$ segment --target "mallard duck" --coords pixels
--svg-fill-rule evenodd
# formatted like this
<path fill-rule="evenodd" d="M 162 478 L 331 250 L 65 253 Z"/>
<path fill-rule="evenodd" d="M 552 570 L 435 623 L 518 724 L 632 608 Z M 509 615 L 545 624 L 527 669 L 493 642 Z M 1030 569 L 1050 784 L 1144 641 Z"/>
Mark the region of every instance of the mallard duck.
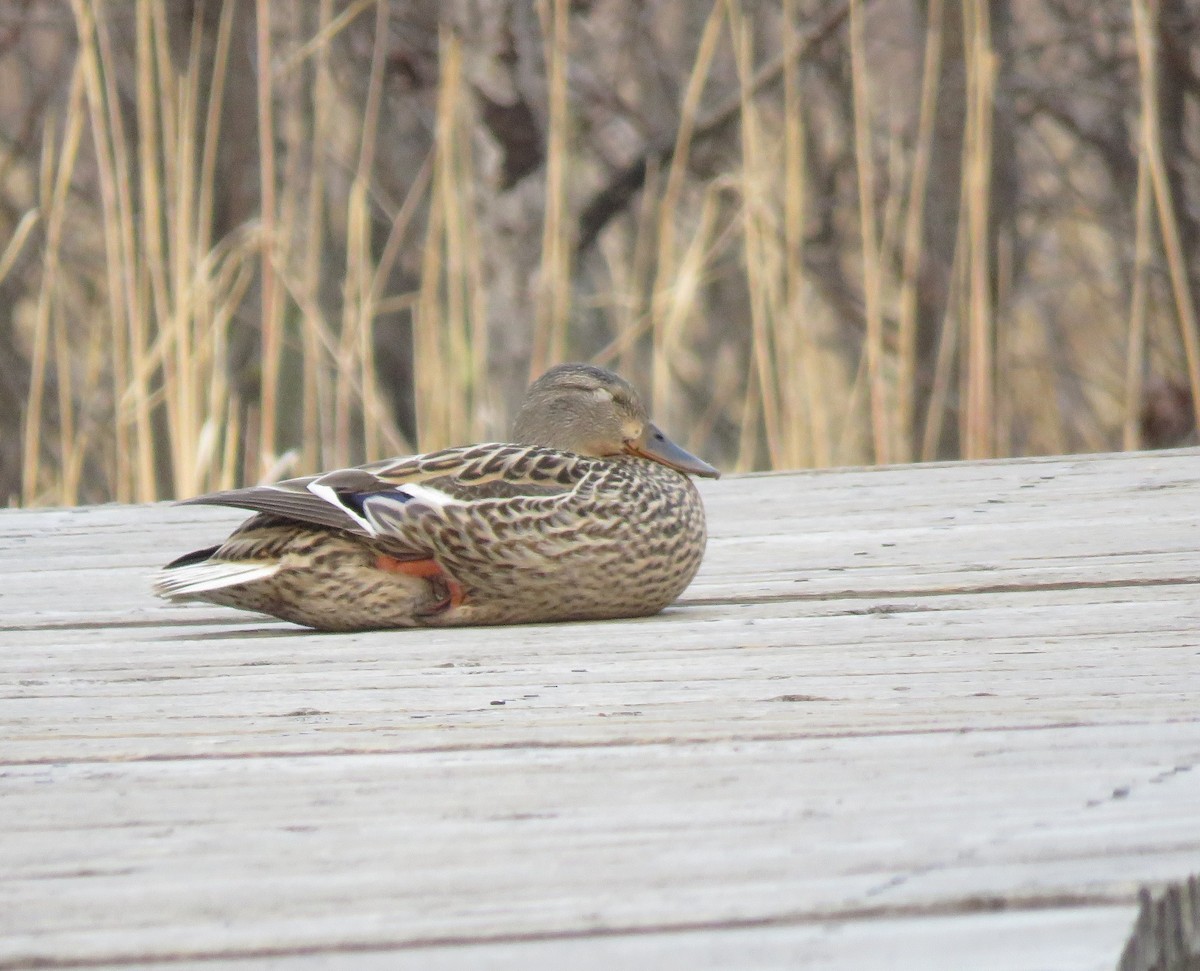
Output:
<path fill-rule="evenodd" d="M 513 427 L 512 442 L 459 447 L 259 486 L 210 494 L 186 501 L 250 509 L 257 513 L 219 545 L 189 553 L 166 566 L 155 581 L 155 592 L 172 600 L 196 600 L 262 612 L 313 628 L 342 631 L 399 627 L 503 624 L 630 617 L 654 614 L 678 597 L 700 566 L 706 542 L 705 510 L 689 474 L 717 478 L 719 471 L 672 442 L 653 424 L 633 386 L 609 370 L 585 364 L 566 364 L 550 369 L 529 388 Z"/>

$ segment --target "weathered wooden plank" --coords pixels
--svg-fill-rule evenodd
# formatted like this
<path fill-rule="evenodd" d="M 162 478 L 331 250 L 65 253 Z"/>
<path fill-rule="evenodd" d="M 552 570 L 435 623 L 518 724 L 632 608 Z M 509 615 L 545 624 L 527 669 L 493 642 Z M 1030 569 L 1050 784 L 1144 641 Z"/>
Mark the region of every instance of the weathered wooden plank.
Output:
<path fill-rule="evenodd" d="M 1153 723 L 1194 717 L 1194 685 L 1179 672 L 1199 665 L 1198 648 L 1180 640 L 1177 631 L 1196 622 L 1196 605 L 1186 590 L 1175 599 L 1061 606 L 1020 604 L 1020 594 L 987 610 L 779 617 L 779 608 L 758 606 L 674 632 L 671 619 L 623 625 L 629 639 L 604 641 L 604 624 L 523 630 L 520 642 L 487 643 L 476 631 L 358 635 L 332 641 L 318 634 L 241 639 L 237 630 L 218 641 L 196 641 L 191 633 L 162 646 L 149 631 L 80 651 L 58 630 L 0 654 L 0 675 L 7 682 L 0 717 L 0 755 L 6 760 L 114 759 L 278 751 L 337 751 L 515 744 L 603 744 L 630 739 L 773 737 L 809 733 L 931 731 L 1031 725 Z"/>
<path fill-rule="evenodd" d="M 1187 527 L 1200 516 L 1200 496 L 1187 487 L 1200 477 L 1200 455 L 1188 450 L 1170 455 L 1122 456 L 744 477 L 731 489 L 727 482 L 702 483 L 712 527 L 711 554 L 684 602 L 755 598 L 887 597 L 902 593 L 1096 583 L 1197 582 L 1198 572 Z M 180 551 L 214 541 L 244 517 L 227 510 L 161 506 L 127 511 L 119 507 L 6 513 L 0 526 L 0 571 L 5 580 L 0 606 L 9 627 L 80 621 L 80 613 L 108 622 L 197 617 L 196 608 L 161 606 L 148 595 L 148 576 L 154 566 Z M 35 617 L 24 613 L 29 602 L 38 604 Z"/>
<path fill-rule="evenodd" d="M 0 968 L 54 963 L 262 966 L 314 967 L 353 956 L 358 967 L 589 966 L 626 958 L 650 966 L 933 967 L 1111 968 L 1133 917 L 1137 883 L 1200 870 L 1200 714 L 1196 540 L 1200 457 L 1195 452 L 747 477 L 704 485 L 713 536 L 702 574 L 678 607 L 647 620 L 500 629 L 323 635 L 228 610 L 158 604 L 146 579 L 165 558 L 214 540 L 242 518 L 236 512 L 165 506 L 0 513 L 0 880 Z"/>
<path fill-rule="evenodd" d="M 1179 671 L 1199 665 L 1193 631 L 1200 610 L 1189 586 L 1136 589 L 1137 599 L 1101 603 L 1098 591 L 992 595 L 988 607 L 969 608 L 979 597 L 894 604 L 882 613 L 856 606 L 820 616 L 807 604 L 692 608 L 630 623 L 527 627 L 493 636 L 477 631 L 384 632 L 328 638 L 274 623 L 265 637 L 257 620 L 236 628 L 137 628 L 119 642 L 81 646 L 71 631 L 30 631 L 0 654 L 0 678 L 7 684 L 0 713 L 0 752 L 10 761 L 73 758 L 157 758 L 201 752 L 316 751 L 544 742 L 549 732 L 559 744 L 601 744 L 629 739 L 761 737 L 837 731 L 879 732 L 1185 719 L 1194 715 L 1194 695 Z"/>
<path fill-rule="evenodd" d="M 1139 895 L 1139 911 L 1134 930 L 1123 950 L 1117 971 L 1154 971 L 1158 969 L 1177 969 L 1181 971 L 1200 965 L 1200 875 L 1194 875 L 1185 880 L 1172 882 L 1158 892 L 1143 890 Z"/>
<path fill-rule="evenodd" d="M 351 941 L 367 946 L 393 946 L 429 940 L 561 933 L 580 926 L 632 929 L 755 919 L 777 921 L 870 908 L 952 908 L 966 898 L 1007 897 L 1034 903 L 1081 896 L 1116 903 L 1133 890 L 1128 876 L 1165 877 L 1200 848 L 1193 821 L 1200 798 L 1200 772 L 1175 770 L 1173 762 L 1195 760 L 1200 742 L 1191 726 L 1081 730 L 1023 733 L 833 739 L 782 742 L 443 753 L 31 767 L 6 772 L 5 819 L 15 820 L 1 899 L 9 961 L 36 961 L 43 941 L 60 957 L 99 955 L 119 965 L 136 957 L 117 948 L 134 931 L 138 952 L 169 954 L 220 939 L 226 948 L 253 951 L 288 941 L 296 950 Z M 336 925 L 306 917 L 335 914 Z M 886 794 L 886 813 L 872 796 Z"/>
<path fill-rule="evenodd" d="M 603 934 L 559 938 L 356 952 L 351 959 L 357 971 L 459 971 L 486 968 L 490 971 L 526 971 L 530 968 L 569 968 L 573 971 L 609 971 L 614 967 L 676 971 L 711 968 L 794 971 L 798 968 L 819 968 L 823 971 L 861 971 L 898 968 L 969 968 L 973 971 L 1010 971 L 1014 968 L 1075 969 L 1082 971 L 1111 971 L 1111 964 L 1095 958 L 1097 952 L 1118 950 L 1131 907 L 1093 907 L 1026 911 L 884 918 L 869 921 L 819 919 L 806 923 L 615 935 Z M 310 954 L 233 959 L 221 963 L 231 971 L 318 971 L 346 966 L 347 955 Z M 185 961 L 146 965 L 150 971 L 210 971 L 212 963 Z"/>

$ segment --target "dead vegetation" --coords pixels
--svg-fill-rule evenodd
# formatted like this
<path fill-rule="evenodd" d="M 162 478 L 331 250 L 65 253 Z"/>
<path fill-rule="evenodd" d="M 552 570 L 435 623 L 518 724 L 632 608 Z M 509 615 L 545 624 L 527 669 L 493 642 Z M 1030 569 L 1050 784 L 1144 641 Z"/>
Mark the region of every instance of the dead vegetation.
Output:
<path fill-rule="evenodd" d="M 711 4 L 617 0 L 324 0 L 306 5 L 247 0 L 21 0 L 0 8 L 0 484 L 7 501 L 29 504 L 154 500 L 464 441 L 501 438 L 525 380 L 558 359 L 592 359 L 615 366 L 649 392 L 658 421 L 688 447 L 731 470 L 1100 450 L 1174 444 L 1193 436 L 1200 378 L 1200 10 L 1183 0 L 1030 0 L 1021 4 L 899 0 L 718 0 Z"/>

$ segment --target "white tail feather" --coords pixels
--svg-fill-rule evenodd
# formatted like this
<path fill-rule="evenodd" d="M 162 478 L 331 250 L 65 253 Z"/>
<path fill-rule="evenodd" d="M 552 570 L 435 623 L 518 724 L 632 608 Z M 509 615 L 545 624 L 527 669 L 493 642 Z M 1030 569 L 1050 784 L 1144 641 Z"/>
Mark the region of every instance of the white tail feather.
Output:
<path fill-rule="evenodd" d="M 188 599 L 207 592 L 271 577 L 281 568 L 279 563 L 261 563 L 221 561 L 207 561 L 200 563 L 161 571 L 155 579 L 153 590 L 158 596 L 175 600 Z"/>

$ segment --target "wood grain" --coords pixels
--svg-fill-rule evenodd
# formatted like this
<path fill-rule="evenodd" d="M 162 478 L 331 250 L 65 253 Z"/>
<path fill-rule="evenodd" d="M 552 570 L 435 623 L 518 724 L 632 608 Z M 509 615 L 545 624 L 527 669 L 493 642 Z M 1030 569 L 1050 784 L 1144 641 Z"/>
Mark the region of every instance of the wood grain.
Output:
<path fill-rule="evenodd" d="M 749 476 L 702 484 L 712 534 L 704 568 L 681 602 L 655 618 L 621 622 L 329 635 L 217 607 L 165 605 L 149 595 L 149 575 L 166 559 L 219 538 L 242 518 L 236 512 L 170 505 L 0 512 L 0 969 L 53 966 L 466 968 L 653 967 L 1113 968 L 1131 928 L 1140 884 L 1180 879 L 1200 868 L 1200 641 L 1199 454 L 1179 452 Z"/>

